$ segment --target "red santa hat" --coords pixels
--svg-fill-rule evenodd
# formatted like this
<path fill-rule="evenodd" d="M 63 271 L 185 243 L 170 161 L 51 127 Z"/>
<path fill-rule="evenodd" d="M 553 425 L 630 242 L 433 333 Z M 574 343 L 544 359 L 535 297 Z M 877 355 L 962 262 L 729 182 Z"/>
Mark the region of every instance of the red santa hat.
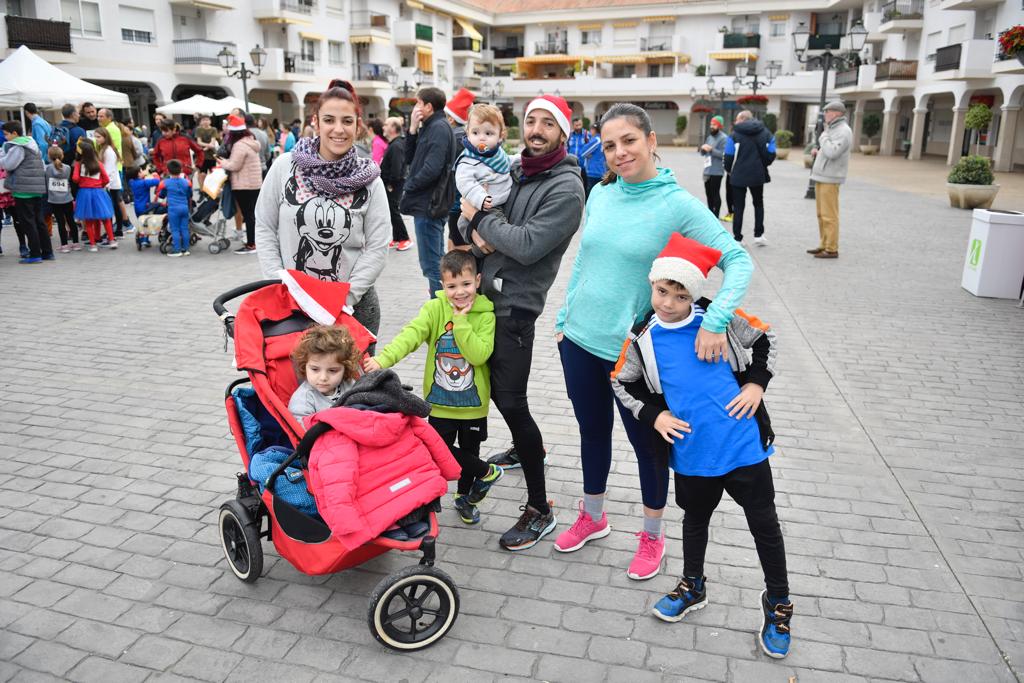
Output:
<path fill-rule="evenodd" d="M 679 233 L 673 233 L 666 246 L 654 261 L 648 278 L 652 282 L 660 280 L 671 280 L 684 286 L 689 294 L 696 300 L 701 297 L 710 269 L 716 266 L 721 256 L 721 252 L 696 241 L 684 237 Z"/>
<path fill-rule="evenodd" d="M 277 272 L 289 294 L 303 312 L 313 321 L 322 325 L 337 325 L 346 327 L 356 342 L 357 347 L 363 350 L 376 340 L 375 336 L 352 317 L 353 309 L 346 302 L 350 289 L 349 283 L 323 281 L 297 270 L 282 270 Z"/>
<path fill-rule="evenodd" d="M 531 111 L 538 109 L 542 109 L 552 114 L 558 124 L 567 137 L 571 134 L 571 123 L 572 111 L 565 99 L 559 96 L 551 95 L 541 95 L 530 102 L 526 108 L 524 118 L 529 115 Z"/>
<path fill-rule="evenodd" d="M 236 115 L 230 115 L 227 119 L 228 124 L 227 129 L 230 131 L 238 131 L 247 130 L 244 118 Z"/>
<path fill-rule="evenodd" d="M 445 113 L 458 123 L 465 125 L 468 119 L 468 112 L 475 100 L 475 95 L 468 89 L 462 88 L 449 100 L 444 109 Z"/>

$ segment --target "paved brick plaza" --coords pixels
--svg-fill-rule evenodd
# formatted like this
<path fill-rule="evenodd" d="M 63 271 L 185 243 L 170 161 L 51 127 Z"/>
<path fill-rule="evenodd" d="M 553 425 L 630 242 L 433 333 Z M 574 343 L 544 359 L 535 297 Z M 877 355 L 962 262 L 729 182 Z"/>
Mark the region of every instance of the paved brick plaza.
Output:
<path fill-rule="evenodd" d="M 381 576 L 416 560 L 393 552 L 355 570 L 328 577 L 303 577 L 265 545 L 267 569 L 256 585 L 243 585 L 226 570 L 215 527 L 216 508 L 233 495 L 233 475 L 241 466 L 221 406 L 224 386 L 235 377 L 210 303 L 217 293 L 259 276 L 255 258 L 195 251 L 191 258 L 174 260 L 125 248 L 115 253 L 58 255 L 58 263 L 18 267 L 13 230 L 3 230 L 0 399 L 0 680 L 338 680 L 759 681 L 1019 681 L 1024 680 L 1024 539 L 1020 511 L 1024 496 L 1024 313 L 1009 301 L 976 299 L 958 287 L 970 215 L 935 200 L 853 180 L 842 191 L 841 259 L 821 262 L 802 253 L 817 241 L 813 202 L 802 199 L 806 176 L 797 164 L 779 162 L 766 193 L 768 247 L 754 251 L 758 270 L 744 306 L 774 324 L 780 336 L 779 375 L 766 396 L 778 437 L 773 463 L 796 608 L 793 654 L 781 663 L 767 659 L 755 645 L 761 575 L 742 513 L 727 501 L 714 520 L 708 558 L 710 607 L 673 626 L 653 619 L 648 610 L 681 569 L 680 510 L 667 511 L 670 546 L 667 572 L 640 584 L 624 576 L 639 526 L 639 488 L 631 453 L 620 430 L 609 492 L 613 535 L 569 556 L 554 552 L 550 538 L 525 553 L 509 554 L 496 546 L 526 495 L 519 472 L 509 473 L 484 504 L 482 528 L 465 528 L 446 507 L 438 563 L 461 587 L 462 613 L 447 639 L 418 655 L 398 655 L 376 646 L 366 626 L 367 597 Z M 582 491 L 576 432 L 551 337 L 539 336 L 531 393 L 550 450 L 548 481 L 563 530 Z M 422 303 L 424 286 L 413 251 L 392 256 L 379 286 L 384 312 L 381 339 L 388 340 Z M 692 153 L 670 150 L 663 154 L 692 192 L 700 191 L 700 163 Z M 570 252 L 539 329 L 549 329 L 569 272 Z M 398 367 L 404 378 L 418 386 L 423 352 Z M 504 447 L 508 433 L 495 412 L 488 448 Z"/>

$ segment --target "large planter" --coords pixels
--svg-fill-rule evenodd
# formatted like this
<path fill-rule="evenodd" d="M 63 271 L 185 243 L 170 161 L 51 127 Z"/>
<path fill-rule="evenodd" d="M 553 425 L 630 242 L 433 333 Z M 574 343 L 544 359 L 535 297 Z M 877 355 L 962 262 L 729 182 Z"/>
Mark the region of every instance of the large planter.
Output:
<path fill-rule="evenodd" d="M 783 160 L 788 159 L 789 153 L 791 148 L 776 148 L 776 157 Z"/>
<path fill-rule="evenodd" d="M 1000 186 L 996 184 L 990 185 L 978 185 L 946 183 L 950 203 L 953 208 L 972 209 L 979 208 L 986 209 L 990 208 L 998 192 Z"/>
<path fill-rule="evenodd" d="M 878 154 L 879 146 L 870 144 L 868 145 L 861 145 L 860 150 L 863 155 L 873 155 Z"/>
<path fill-rule="evenodd" d="M 681 136 L 672 138 L 672 144 L 678 147 L 682 147 L 687 145 L 687 138 Z"/>

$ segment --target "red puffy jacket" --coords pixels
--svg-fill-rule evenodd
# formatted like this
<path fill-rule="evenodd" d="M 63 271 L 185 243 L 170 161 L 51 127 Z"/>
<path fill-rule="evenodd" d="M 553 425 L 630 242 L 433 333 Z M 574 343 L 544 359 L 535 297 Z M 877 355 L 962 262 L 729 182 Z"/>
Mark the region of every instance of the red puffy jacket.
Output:
<path fill-rule="evenodd" d="M 461 469 L 445 443 L 431 426 L 422 418 L 396 413 L 382 413 L 339 407 L 316 413 L 308 419 L 308 426 L 323 421 L 334 427 L 316 441 L 310 456 L 307 479 L 310 491 L 316 499 L 319 513 L 337 539 L 352 550 L 377 537 L 399 518 L 445 494 L 448 482 L 458 479 Z"/>

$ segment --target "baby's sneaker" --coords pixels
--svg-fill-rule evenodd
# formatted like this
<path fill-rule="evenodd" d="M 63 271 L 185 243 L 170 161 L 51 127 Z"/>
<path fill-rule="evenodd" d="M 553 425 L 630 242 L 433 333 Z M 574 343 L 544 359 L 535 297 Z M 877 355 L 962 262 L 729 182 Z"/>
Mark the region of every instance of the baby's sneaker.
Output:
<path fill-rule="evenodd" d="M 561 552 L 571 552 L 582 548 L 588 541 L 605 537 L 610 533 L 611 528 L 608 522 L 606 513 L 602 513 L 601 519 L 596 522 L 585 512 L 583 502 L 579 501 L 579 517 L 568 530 L 559 535 L 554 544 L 556 549 Z"/>
<path fill-rule="evenodd" d="M 628 577 L 635 580 L 645 580 L 651 578 L 659 573 L 665 550 L 664 534 L 657 537 L 652 536 L 645 531 L 641 531 L 636 534 L 639 539 L 638 547 L 633 559 L 630 564 L 627 573 Z"/>
<path fill-rule="evenodd" d="M 477 507 L 469 502 L 468 496 L 463 496 L 457 494 L 454 499 L 454 507 L 461 519 L 465 524 L 473 525 L 479 523 L 480 519 L 480 515 Z"/>
<path fill-rule="evenodd" d="M 782 659 L 787 656 L 789 651 L 791 642 L 790 623 L 793 613 L 793 606 L 792 601 L 780 602 L 771 602 L 767 596 L 767 590 L 763 590 L 760 597 L 763 618 L 758 640 L 761 648 L 769 657 Z"/>
<path fill-rule="evenodd" d="M 477 505 L 484 500 L 493 484 L 497 482 L 503 475 L 504 470 L 500 467 L 494 464 L 488 464 L 488 473 L 484 476 L 475 480 L 474 481 L 466 497 L 468 501 L 471 505 Z"/>
<path fill-rule="evenodd" d="M 689 612 L 703 609 L 708 604 L 706 589 L 706 576 L 699 579 L 681 577 L 675 589 L 658 601 L 652 609 L 652 614 L 663 621 L 672 622 L 678 622 Z"/>

